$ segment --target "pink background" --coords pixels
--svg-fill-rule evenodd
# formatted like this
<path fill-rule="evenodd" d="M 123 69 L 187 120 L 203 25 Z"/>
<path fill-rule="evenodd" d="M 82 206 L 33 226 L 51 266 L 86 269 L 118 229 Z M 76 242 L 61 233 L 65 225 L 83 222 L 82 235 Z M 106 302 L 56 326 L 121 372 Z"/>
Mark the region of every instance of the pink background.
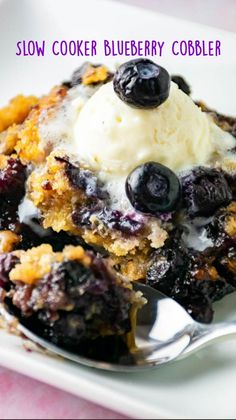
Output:
<path fill-rule="evenodd" d="M 88 419 L 125 419 L 123 416 L 74 396 L 42 383 L 11 371 L 0 367 L 0 419 Z"/>
<path fill-rule="evenodd" d="M 0 419 L 88 419 L 92 418 L 97 419 L 125 419 L 123 416 L 54 388 L 11 371 L 0 367 Z M 120 0 L 121 2 L 129 4 L 134 4 L 164 13 L 228 30 L 236 32 L 236 0 L 200 0 L 196 1 L 184 0 Z"/>

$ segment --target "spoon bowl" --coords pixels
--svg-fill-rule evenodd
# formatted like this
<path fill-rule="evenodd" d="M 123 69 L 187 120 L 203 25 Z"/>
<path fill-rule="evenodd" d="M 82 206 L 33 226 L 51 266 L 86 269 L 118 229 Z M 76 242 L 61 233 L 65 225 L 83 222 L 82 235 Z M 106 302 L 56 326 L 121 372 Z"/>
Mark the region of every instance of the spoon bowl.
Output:
<path fill-rule="evenodd" d="M 8 323 L 13 324 L 21 334 L 42 348 L 54 354 L 74 362 L 94 368 L 112 371 L 134 371 L 155 366 L 159 366 L 165 364 L 174 360 L 184 358 L 203 347 L 218 341 L 223 338 L 236 335 L 236 322 L 224 323 L 209 325 L 201 324 L 194 321 L 191 317 L 178 303 L 152 288 L 146 285 L 134 282 L 134 290 L 142 292 L 148 302 L 138 311 L 137 318 L 137 323 L 135 331 L 135 346 L 130 353 L 125 354 L 123 353 L 117 356 L 114 363 L 105 358 L 101 359 L 94 357 L 87 357 L 81 354 L 70 351 L 57 346 L 41 337 L 22 323 L 12 312 L 5 303 L 0 305 L 0 313 Z"/>

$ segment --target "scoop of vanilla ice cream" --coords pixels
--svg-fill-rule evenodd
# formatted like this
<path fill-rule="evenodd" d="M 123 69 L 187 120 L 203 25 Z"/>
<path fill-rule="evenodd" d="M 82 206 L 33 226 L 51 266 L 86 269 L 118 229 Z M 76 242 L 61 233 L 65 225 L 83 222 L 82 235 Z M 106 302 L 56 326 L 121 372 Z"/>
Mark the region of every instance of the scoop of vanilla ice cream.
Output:
<path fill-rule="evenodd" d="M 79 114 L 74 127 L 75 146 L 80 157 L 95 168 L 111 175 L 125 175 L 142 163 L 149 161 L 155 161 L 163 164 L 177 172 L 191 167 L 195 165 L 201 165 L 207 163 L 214 152 L 221 137 L 228 137 L 224 147 L 233 147 L 233 137 L 224 132 L 213 123 L 211 119 L 196 106 L 192 99 L 180 90 L 175 83 L 171 83 L 170 94 L 167 100 L 159 107 L 147 110 L 134 108 L 121 101 L 114 91 L 112 81 L 102 86 L 85 104 Z"/>

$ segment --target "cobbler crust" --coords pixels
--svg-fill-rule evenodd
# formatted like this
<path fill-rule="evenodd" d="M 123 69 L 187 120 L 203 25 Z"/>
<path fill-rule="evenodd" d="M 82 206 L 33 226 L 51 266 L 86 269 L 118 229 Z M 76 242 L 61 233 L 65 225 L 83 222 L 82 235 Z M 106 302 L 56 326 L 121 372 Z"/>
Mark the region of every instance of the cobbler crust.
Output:
<path fill-rule="evenodd" d="M 38 247 L 32 248 L 26 251 L 19 250 L 12 253 L 19 259 L 19 263 L 10 271 L 9 275 L 9 279 L 14 282 L 15 281 L 20 281 L 27 284 L 35 284 L 41 278 L 50 272 L 53 263 L 60 263 L 66 260 L 77 261 L 81 263 L 85 266 L 89 266 L 91 259 L 88 254 L 84 251 L 82 247 L 78 247 L 68 246 L 64 248 L 62 252 L 55 253 L 50 245 L 46 244 L 42 244 L 42 245 Z"/>
<path fill-rule="evenodd" d="M 61 86 L 52 89 L 49 95 L 43 97 L 33 102 L 34 106 L 28 107 L 26 112 L 23 114 L 24 118 L 20 120 L 16 118 L 13 111 L 12 118 L 15 118 L 13 125 L 4 127 L 8 129 L 1 134 L 1 151 L 8 154 L 16 152 L 18 156 L 25 163 L 32 163 L 39 164 L 43 162 L 50 151 L 50 145 L 43 143 L 40 138 L 38 127 L 39 122 L 42 118 L 47 119 L 52 115 L 55 108 L 62 100 L 66 95 L 68 88 Z M 1 122 L 1 114 L 0 116 L 0 124 Z"/>
<path fill-rule="evenodd" d="M 3 253 L 10 252 L 14 249 L 17 244 L 19 244 L 21 240 L 20 236 L 13 232 L 9 230 L 3 230 L 5 231 L 0 231 L 0 254 Z"/>
<path fill-rule="evenodd" d="M 10 101 L 8 105 L 0 109 L 0 133 L 7 129 L 14 124 L 21 124 L 25 119 L 28 115 L 32 108 L 38 103 L 38 99 L 34 96 L 28 96 L 18 95 Z"/>

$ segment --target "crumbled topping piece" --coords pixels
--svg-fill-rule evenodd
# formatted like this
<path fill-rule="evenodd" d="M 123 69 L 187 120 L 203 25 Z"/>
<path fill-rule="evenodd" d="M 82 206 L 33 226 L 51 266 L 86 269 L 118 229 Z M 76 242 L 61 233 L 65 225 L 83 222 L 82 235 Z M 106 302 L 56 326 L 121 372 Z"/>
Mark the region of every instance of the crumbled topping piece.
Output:
<path fill-rule="evenodd" d="M 69 87 L 73 87 L 78 85 L 82 83 L 82 84 L 86 86 L 91 85 L 96 85 L 96 84 L 108 82 L 113 76 L 113 74 L 109 71 L 107 67 L 103 65 L 97 65 L 87 62 L 86 62 L 81 66 L 75 70 L 72 76 L 71 81 L 66 83 Z"/>
<path fill-rule="evenodd" d="M 28 96 L 18 95 L 10 101 L 8 105 L 0 109 L 0 132 L 5 130 L 13 124 L 19 124 L 23 122 L 28 115 L 32 108 L 38 103 L 38 99 L 34 96 Z"/>
<path fill-rule="evenodd" d="M 0 231 L 0 253 L 10 252 L 15 248 L 13 247 L 21 241 L 21 239 L 18 235 L 13 232 L 9 230 L 5 230 L 7 231 Z"/>
<path fill-rule="evenodd" d="M 20 261 L 11 271 L 9 277 L 11 281 L 20 281 L 27 284 L 33 284 L 50 272 L 54 263 L 60 263 L 66 260 L 78 261 L 82 261 L 84 265 L 88 265 L 90 263 L 90 259 L 81 246 L 76 247 L 70 246 L 66 246 L 62 252 L 53 252 L 52 246 L 47 244 L 43 244 L 38 247 L 32 248 L 26 251 L 15 251 L 14 254 L 18 257 Z"/>

